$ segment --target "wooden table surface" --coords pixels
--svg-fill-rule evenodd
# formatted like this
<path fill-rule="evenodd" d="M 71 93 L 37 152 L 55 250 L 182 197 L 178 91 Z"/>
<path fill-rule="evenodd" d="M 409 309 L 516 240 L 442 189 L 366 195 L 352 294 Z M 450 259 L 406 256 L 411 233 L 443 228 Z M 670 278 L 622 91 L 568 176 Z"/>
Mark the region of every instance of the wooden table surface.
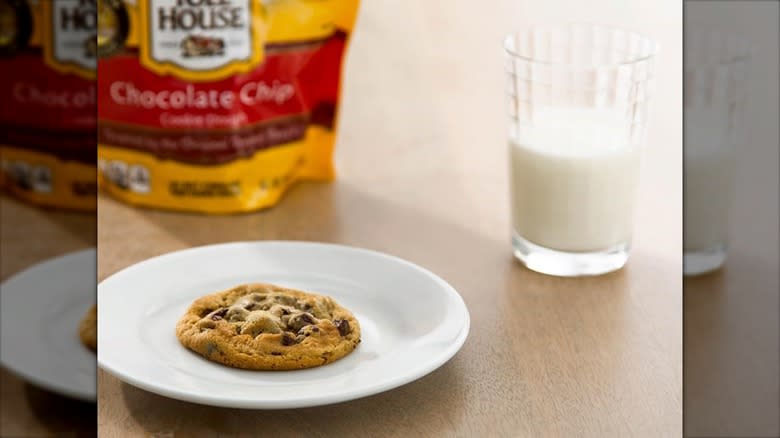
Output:
<path fill-rule="evenodd" d="M 478 4 L 442 2 L 363 2 L 347 65 L 337 153 L 338 180 L 329 184 L 302 183 L 293 188 L 278 206 L 264 212 L 229 216 L 199 216 L 131 208 L 106 197 L 99 198 L 99 279 L 147 258 L 188 247 L 228 241 L 278 239 L 336 242 L 387 252 L 428 268 L 450 282 L 464 298 L 472 318 L 471 332 L 463 348 L 451 361 L 422 379 L 386 393 L 335 405 L 297 410 L 259 411 L 213 408 L 169 399 L 127 385 L 105 372 L 98 372 L 100 436 L 217 436 L 266 434 L 273 436 L 674 436 L 682 431 L 681 157 L 679 17 L 655 16 L 670 7 L 655 7 L 631 25 L 650 21 L 670 32 L 658 76 L 667 84 L 656 98 L 651 132 L 642 171 L 633 254 L 625 270 L 602 277 L 579 279 L 552 278 L 526 270 L 511 255 L 510 242 L 501 37 L 509 23 L 510 2 L 498 2 L 494 9 L 477 9 Z M 600 21 L 581 12 L 578 18 Z"/>
<path fill-rule="evenodd" d="M 27 205 L 0 194 L 0 280 L 4 280 L 15 274 L 39 262 L 71 252 L 96 246 L 96 219 L 94 213 L 89 214 L 47 210 Z M 94 403 L 82 403 L 54 394 L 31 385 L 0 367 L 0 437 L 83 436 L 95 435 L 96 407 Z"/>
<path fill-rule="evenodd" d="M 685 433 L 691 437 L 738 436 L 780 436 L 780 350 L 780 292 L 778 232 L 779 211 L 778 206 L 778 129 L 776 123 L 767 119 L 772 125 L 754 137 L 770 141 L 754 141 L 745 145 L 737 171 L 735 206 L 731 219 L 729 256 L 722 270 L 710 274 L 684 279 L 684 351 Z M 774 88 L 775 101 L 766 102 L 773 106 L 769 114 L 777 114 L 777 84 Z M 774 74 L 767 77 L 777 78 L 777 63 Z"/>
<path fill-rule="evenodd" d="M 780 311 L 780 279 L 777 274 L 780 261 L 779 231 L 780 209 L 779 153 L 780 131 L 778 124 L 780 62 L 778 58 L 778 2 L 689 2 L 685 25 L 708 28 L 739 35 L 749 41 L 756 54 L 749 63 L 745 130 L 747 134 L 739 143 L 735 178 L 733 206 L 729 219 L 729 255 L 723 270 L 712 274 L 684 280 L 684 355 L 685 433 L 693 437 L 736 436 L 753 437 L 780 436 Z"/>

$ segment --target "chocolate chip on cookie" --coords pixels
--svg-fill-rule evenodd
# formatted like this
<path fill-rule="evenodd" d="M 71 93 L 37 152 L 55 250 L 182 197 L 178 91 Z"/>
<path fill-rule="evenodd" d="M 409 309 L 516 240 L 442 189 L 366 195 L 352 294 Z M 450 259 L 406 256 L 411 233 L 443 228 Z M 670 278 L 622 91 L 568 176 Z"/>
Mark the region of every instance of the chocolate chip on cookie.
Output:
<path fill-rule="evenodd" d="M 219 309 L 211 314 L 210 319 L 214 321 L 222 320 L 224 316 L 225 316 L 229 309 L 225 308 L 221 308 L 223 309 Z"/>
<path fill-rule="evenodd" d="M 317 323 L 315 319 L 311 314 L 304 312 L 300 312 L 291 315 L 287 320 L 287 326 L 294 331 L 298 331 L 305 326 Z"/>
<path fill-rule="evenodd" d="M 296 343 L 296 339 L 292 334 L 288 332 L 284 332 L 282 335 L 281 340 L 281 344 L 285 346 L 287 346 L 292 345 Z"/>
<path fill-rule="evenodd" d="M 346 320 L 334 320 L 334 324 L 337 328 L 340 335 L 344 336 L 348 335 L 351 331 L 350 325 L 348 321 Z"/>

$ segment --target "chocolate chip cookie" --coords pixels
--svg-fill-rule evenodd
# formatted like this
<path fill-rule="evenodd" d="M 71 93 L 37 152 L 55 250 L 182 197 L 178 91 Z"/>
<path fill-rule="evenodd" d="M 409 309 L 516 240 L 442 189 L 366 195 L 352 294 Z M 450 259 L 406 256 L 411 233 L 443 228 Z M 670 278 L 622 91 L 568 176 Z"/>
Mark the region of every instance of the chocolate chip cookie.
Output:
<path fill-rule="evenodd" d="M 267 284 L 246 284 L 200 298 L 193 302 L 176 327 L 177 337 L 184 346 L 200 354 L 210 360 L 234 367 L 255 370 L 289 370 L 315 367 L 338 360 L 353 351 L 360 341 L 360 325 L 350 311 L 342 307 L 329 297 Z"/>
<path fill-rule="evenodd" d="M 94 304 L 88 311 L 80 322 L 79 331 L 79 335 L 82 343 L 93 351 L 97 351 L 97 308 Z"/>

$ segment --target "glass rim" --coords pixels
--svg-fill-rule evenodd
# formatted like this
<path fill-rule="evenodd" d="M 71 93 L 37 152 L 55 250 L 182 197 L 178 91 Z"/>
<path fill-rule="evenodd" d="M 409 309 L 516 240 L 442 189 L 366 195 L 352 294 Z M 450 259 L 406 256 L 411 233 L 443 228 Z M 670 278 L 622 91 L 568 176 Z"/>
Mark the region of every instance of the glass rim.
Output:
<path fill-rule="evenodd" d="M 660 45 L 656 40 L 642 33 L 617 26 L 583 22 L 575 22 L 571 23 L 546 25 L 532 25 L 506 35 L 503 40 L 503 48 L 506 54 L 515 58 L 534 64 L 574 68 L 586 67 L 582 64 L 567 62 L 556 62 L 546 61 L 538 58 L 520 54 L 514 48 L 512 43 L 518 35 L 524 35 L 539 29 L 552 30 L 563 29 L 567 30 L 576 27 L 598 28 L 613 31 L 623 32 L 627 35 L 632 35 L 649 42 L 649 52 L 640 56 L 630 58 L 621 62 L 601 63 L 593 67 L 598 67 L 623 66 L 637 64 L 655 57 L 660 52 Z"/>
<path fill-rule="evenodd" d="M 717 37 L 726 39 L 739 46 L 736 54 L 728 57 L 724 60 L 718 62 L 690 65 L 684 62 L 684 70 L 686 73 L 714 66 L 727 66 L 750 62 L 751 59 L 755 54 L 756 49 L 750 44 L 748 39 L 743 35 L 735 33 L 724 33 L 713 30 L 708 30 L 704 31 L 697 31 L 688 36 L 683 36 L 683 52 L 685 57 L 685 51 L 689 50 L 689 44 L 692 36 L 695 39 L 702 37 L 709 39 Z"/>

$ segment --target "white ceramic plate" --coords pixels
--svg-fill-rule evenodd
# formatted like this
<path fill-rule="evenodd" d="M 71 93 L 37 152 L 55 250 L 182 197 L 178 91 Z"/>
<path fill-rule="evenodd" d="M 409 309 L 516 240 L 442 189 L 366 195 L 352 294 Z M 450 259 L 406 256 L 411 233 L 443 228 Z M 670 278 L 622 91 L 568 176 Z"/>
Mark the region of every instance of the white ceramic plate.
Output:
<path fill-rule="evenodd" d="M 63 395 L 87 401 L 96 401 L 96 358 L 94 353 L 86 348 L 80 341 L 78 330 L 80 322 L 95 301 L 96 273 L 96 255 L 93 248 L 51 259 L 31 267 L 11 277 L 0 285 L 0 361 L 5 368 L 38 386 Z"/>
<path fill-rule="evenodd" d="M 418 379 L 442 365 L 460 349 L 468 334 L 469 316 L 463 300 L 451 286 L 431 272 L 398 258 L 377 252 L 337 245 L 301 242 L 242 242 L 193 248 L 149 259 L 117 273 L 99 284 L 99 365 L 122 380 L 149 391 L 185 401 L 228 407 L 266 409 L 305 407 L 340 402 L 379 393 Z M 201 296 L 248 282 L 265 282 L 329 295 L 353 312 L 360 322 L 362 341 L 355 351 L 334 363 L 311 369 L 292 371 L 249 371 L 232 368 L 209 361 L 183 347 L 175 336 L 175 325 L 192 301 Z"/>

